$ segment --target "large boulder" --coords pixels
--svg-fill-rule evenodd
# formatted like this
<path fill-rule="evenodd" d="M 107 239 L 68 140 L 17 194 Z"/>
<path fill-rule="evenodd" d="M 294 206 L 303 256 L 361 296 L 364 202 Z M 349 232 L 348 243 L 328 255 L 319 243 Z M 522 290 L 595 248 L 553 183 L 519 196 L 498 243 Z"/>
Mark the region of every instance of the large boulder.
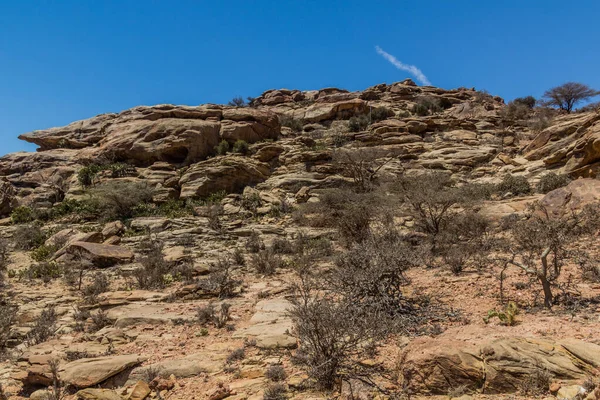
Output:
<path fill-rule="evenodd" d="M 277 115 L 269 111 L 249 108 L 230 108 L 214 105 L 194 107 L 167 105 L 158 105 L 150 107 L 143 106 L 124 111 L 118 114 L 104 114 L 85 120 L 75 122 L 64 127 L 36 131 L 19 136 L 21 139 L 37 144 L 43 153 L 50 151 L 56 153 L 55 158 L 68 154 L 69 158 L 82 162 L 92 162 L 102 158 L 117 161 L 127 161 L 139 165 L 150 165 L 156 162 L 164 162 L 176 164 L 190 164 L 204 159 L 214 153 L 214 148 L 222 138 L 229 141 L 244 140 L 250 143 L 266 139 L 276 139 L 280 132 L 280 127 Z M 0 160 L 0 169 L 15 170 L 9 164 L 10 160 Z M 20 158 L 31 158 L 26 152 Z"/>
<path fill-rule="evenodd" d="M 220 133 L 222 139 L 232 143 L 238 140 L 242 140 L 251 143 L 267 139 L 275 139 L 279 136 L 281 127 L 277 115 L 271 112 L 249 108 L 235 108 L 224 110 Z"/>
<path fill-rule="evenodd" d="M 560 216 L 573 211 L 579 211 L 589 204 L 600 204 L 600 180 L 586 178 L 573 181 L 564 187 L 556 189 L 548 193 L 540 200 L 540 204 L 544 206 L 551 215 Z"/>
<path fill-rule="evenodd" d="M 557 342 L 541 339 L 510 337 L 500 339 L 478 346 L 467 346 L 459 342 L 442 344 L 434 342 L 411 352 L 409 346 L 407 359 L 404 365 L 403 375 L 407 380 L 405 384 L 418 393 L 445 394 L 451 389 L 462 386 L 472 390 L 480 390 L 487 394 L 516 392 L 529 377 L 541 371 L 546 371 L 555 379 L 567 381 L 575 381 L 583 379 L 600 366 L 600 346 L 574 339 Z"/>
<path fill-rule="evenodd" d="M 81 255 L 91 261 L 95 266 L 100 268 L 107 267 L 120 263 L 124 263 L 131 262 L 134 257 L 134 253 L 129 249 L 119 246 L 107 244 L 77 241 L 69 244 L 66 249 L 66 253 L 73 255 Z"/>
<path fill-rule="evenodd" d="M 120 355 L 116 356 L 109 356 L 94 358 L 88 358 L 76 360 L 64 365 L 59 372 L 61 378 L 64 382 L 77 388 L 88 388 L 99 384 L 119 373 L 142 363 L 146 358 L 136 355 Z"/>
<path fill-rule="evenodd" d="M 184 199 L 196 197 L 205 197 L 215 192 L 224 191 L 229 193 L 240 191 L 246 186 L 255 184 L 266 180 L 270 174 L 270 170 L 269 165 L 250 158 L 237 156 L 227 156 L 214 158 L 193 165 L 188 169 L 179 181 L 181 189 L 180 197 Z"/>
<path fill-rule="evenodd" d="M 304 115 L 304 120 L 309 123 L 335 119 L 347 119 L 355 115 L 365 114 L 368 109 L 367 104 L 365 101 L 358 99 L 352 99 L 333 103 L 317 103 L 307 108 Z"/>

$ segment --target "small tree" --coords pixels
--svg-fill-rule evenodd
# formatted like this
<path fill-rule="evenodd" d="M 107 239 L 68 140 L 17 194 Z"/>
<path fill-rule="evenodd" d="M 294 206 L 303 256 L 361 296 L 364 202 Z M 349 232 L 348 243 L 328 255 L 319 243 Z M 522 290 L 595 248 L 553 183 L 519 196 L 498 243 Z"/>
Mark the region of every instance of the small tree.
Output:
<path fill-rule="evenodd" d="M 337 150 L 333 155 L 333 161 L 343 169 L 344 173 L 352 178 L 356 186 L 357 191 L 362 192 L 368 192 L 373 190 L 377 180 L 379 171 L 389 162 L 391 161 L 391 157 L 382 157 L 381 153 L 371 148 L 362 148 L 354 150 Z"/>
<path fill-rule="evenodd" d="M 570 113 L 576 104 L 596 96 L 600 94 L 600 92 L 584 84 L 575 82 L 568 82 L 562 85 L 552 88 L 546 91 L 543 96 L 543 104 L 553 107 L 557 107 L 560 109 Z"/>
<path fill-rule="evenodd" d="M 229 106 L 242 107 L 246 107 L 247 105 L 245 100 L 240 96 L 236 97 L 235 97 L 230 101 L 228 103 Z"/>
<path fill-rule="evenodd" d="M 574 259 L 576 255 L 569 247 L 570 243 L 585 234 L 592 233 L 597 227 L 598 221 L 587 217 L 595 215 L 597 211 L 578 214 L 573 213 L 558 217 L 550 214 L 546 208 L 538 204 L 533 206 L 530 217 L 513 225 L 512 230 L 512 243 L 510 247 L 511 257 L 504 262 L 516 266 L 528 274 L 535 277 L 541 284 L 544 294 L 544 305 L 547 309 L 552 307 L 554 300 L 552 289 L 552 283 L 560 276 L 563 265 L 569 260 Z"/>

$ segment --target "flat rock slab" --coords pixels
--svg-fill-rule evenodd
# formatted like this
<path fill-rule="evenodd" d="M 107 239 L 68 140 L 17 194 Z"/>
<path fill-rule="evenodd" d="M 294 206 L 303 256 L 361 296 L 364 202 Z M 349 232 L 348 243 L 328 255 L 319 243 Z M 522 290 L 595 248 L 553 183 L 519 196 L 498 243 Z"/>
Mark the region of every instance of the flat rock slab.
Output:
<path fill-rule="evenodd" d="M 81 390 L 76 393 L 77 399 L 82 400 L 124 400 L 119 394 L 112 390 L 106 389 L 95 389 L 90 388 Z"/>
<path fill-rule="evenodd" d="M 253 339 L 256 340 L 257 347 L 266 349 L 287 348 L 295 348 L 297 345 L 297 341 L 290 333 L 293 327 L 293 324 L 287 313 L 291 306 L 290 301 L 280 298 L 259 301 L 255 307 L 257 312 L 252 316 L 250 326 L 235 333 L 234 337 Z"/>
<path fill-rule="evenodd" d="M 133 385 L 138 381 L 144 379 L 147 371 L 151 369 L 160 371 L 161 376 L 169 376 L 173 375 L 177 378 L 186 378 L 196 376 L 202 374 L 212 374 L 221 371 L 224 365 L 229 352 L 225 349 L 214 349 L 208 348 L 200 353 L 192 354 L 183 358 L 174 359 L 162 361 L 151 365 L 135 368 L 129 376 L 126 386 Z"/>
<path fill-rule="evenodd" d="M 186 315 L 172 310 L 173 306 L 168 304 L 140 303 L 131 303 L 124 305 L 115 307 L 107 311 L 108 318 L 115 321 L 115 327 L 121 328 L 134 325 L 148 324 L 155 325 L 159 325 L 182 321 L 189 322 L 194 321 L 196 317 L 194 313 Z"/>
<path fill-rule="evenodd" d="M 77 241 L 69 245 L 66 250 L 68 254 L 76 254 L 80 253 L 84 256 L 89 258 L 96 267 L 108 267 L 120 263 L 125 263 L 133 261 L 134 257 L 134 253 L 129 249 L 119 246 L 107 244 L 83 242 Z"/>
<path fill-rule="evenodd" d="M 98 299 L 100 306 L 114 306 L 143 301 L 161 301 L 166 297 L 165 293 L 142 290 L 133 290 L 131 291 L 118 291 L 102 293 L 98 297 Z"/>
<path fill-rule="evenodd" d="M 120 355 L 118 356 L 111 356 L 76 360 L 67 364 L 61 368 L 60 376 L 63 381 L 78 388 L 86 388 L 94 386 L 127 369 L 136 366 L 147 359 L 138 355 Z"/>

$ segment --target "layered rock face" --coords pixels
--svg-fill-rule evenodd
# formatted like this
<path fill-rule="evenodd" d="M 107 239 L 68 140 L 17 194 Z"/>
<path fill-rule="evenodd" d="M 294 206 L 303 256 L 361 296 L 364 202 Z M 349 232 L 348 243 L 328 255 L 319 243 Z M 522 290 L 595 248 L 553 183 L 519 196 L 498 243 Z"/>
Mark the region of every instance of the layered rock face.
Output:
<path fill-rule="evenodd" d="M 595 177 L 600 163 L 600 114 L 592 112 L 557 117 L 542 131 L 533 131 L 524 121 L 508 121 L 503 117 L 504 100 L 467 88 L 448 90 L 431 87 L 419 87 L 409 80 L 388 85 L 381 84 L 356 93 L 334 88 L 311 91 L 285 90 L 269 90 L 254 100 L 251 107 L 232 107 L 215 105 L 189 106 L 160 105 L 136 107 L 117 114 L 104 114 L 66 126 L 25 133 L 19 137 L 40 147 L 36 153 L 13 153 L 0 158 L 0 175 L 4 176 L 0 211 L 5 216 L 17 204 L 47 207 L 55 201 L 57 186 L 70 197 L 81 192 L 75 175 L 83 166 L 91 164 L 126 163 L 131 166 L 130 179 L 144 181 L 155 190 L 155 201 L 183 198 L 205 197 L 218 191 L 239 192 L 246 186 L 266 182 L 269 186 L 298 185 L 303 182 L 327 186 L 337 179 L 331 166 L 331 150 L 318 149 L 318 141 L 327 146 L 338 141 L 351 147 L 369 147 L 397 160 L 387 168 L 391 174 L 423 169 L 446 170 L 461 181 L 467 177 L 491 183 L 506 173 L 523 175 L 534 182 L 549 170 L 577 177 Z M 252 145 L 250 158 L 238 155 L 213 158 L 217 144 L 225 139 L 232 147 L 237 140 Z M 363 125 L 349 131 L 348 120 L 361 119 Z M 415 106 L 437 104 L 433 109 L 417 112 Z"/>

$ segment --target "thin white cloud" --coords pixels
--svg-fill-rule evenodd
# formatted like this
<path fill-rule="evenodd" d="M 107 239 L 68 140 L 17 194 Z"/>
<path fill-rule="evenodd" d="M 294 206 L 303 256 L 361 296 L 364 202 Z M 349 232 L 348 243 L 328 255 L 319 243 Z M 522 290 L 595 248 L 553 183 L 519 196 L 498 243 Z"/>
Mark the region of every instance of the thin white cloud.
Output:
<path fill-rule="evenodd" d="M 376 52 L 397 68 L 397 69 L 409 72 L 423 85 L 431 85 L 431 83 L 428 79 L 423 73 L 420 69 L 413 65 L 408 65 L 401 62 L 397 58 L 390 54 L 386 52 L 378 46 L 375 46 Z"/>

